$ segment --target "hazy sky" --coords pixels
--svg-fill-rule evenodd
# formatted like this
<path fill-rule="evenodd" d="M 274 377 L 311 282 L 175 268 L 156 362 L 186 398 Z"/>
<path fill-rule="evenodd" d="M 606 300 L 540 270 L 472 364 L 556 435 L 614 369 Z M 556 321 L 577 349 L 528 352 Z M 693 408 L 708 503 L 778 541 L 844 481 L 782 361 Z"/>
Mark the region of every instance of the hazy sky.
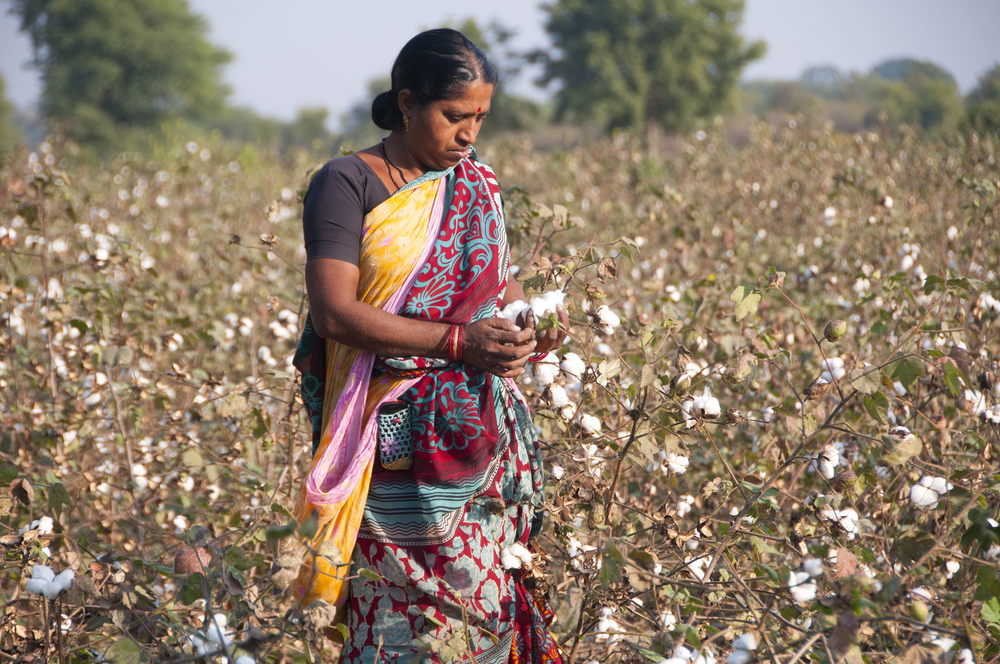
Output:
<path fill-rule="evenodd" d="M 226 68 L 226 78 L 234 91 L 233 102 L 253 107 L 263 114 L 290 119 L 298 108 L 309 105 L 329 107 L 335 125 L 340 114 L 365 95 L 368 80 L 388 73 L 395 55 L 408 38 L 420 30 L 473 15 L 482 24 L 494 18 L 518 31 L 517 46 L 526 49 L 548 45 L 543 25 L 545 15 L 538 0 L 504 0 L 500 2 L 385 0 L 189 0 L 191 6 L 209 20 L 212 40 L 234 52 L 235 60 Z M 954 73 L 963 91 L 968 91 L 983 72 L 1000 59 L 1000 0 L 747 0 L 743 32 L 747 38 L 767 41 L 768 54 L 746 70 L 746 78 L 796 78 L 810 64 L 832 64 L 843 70 L 865 71 L 885 59 L 904 56 L 934 61 Z M 30 56 L 29 40 L 17 31 L 17 19 L 0 9 L 0 70 L 6 79 L 8 98 L 23 109 L 37 102 L 40 86 L 35 72 L 24 68 Z M 537 98 L 543 94 L 531 85 L 529 74 L 515 87 Z"/>

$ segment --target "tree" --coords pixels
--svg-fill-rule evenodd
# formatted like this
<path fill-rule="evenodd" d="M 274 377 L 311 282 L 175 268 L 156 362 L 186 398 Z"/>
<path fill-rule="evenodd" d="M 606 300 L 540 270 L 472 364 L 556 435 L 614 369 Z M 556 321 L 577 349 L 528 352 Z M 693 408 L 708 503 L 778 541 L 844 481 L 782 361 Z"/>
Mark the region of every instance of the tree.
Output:
<path fill-rule="evenodd" d="M 41 70 L 44 88 L 42 106 L 47 118 L 62 125 L 76 140 L 103 150 L 158 127 L 163 121 L 180 116 L 196 120 L 220 111 L 228 91 L 221 81 L 221 67 L 232 58 L 228 52 L 207 42 L 208 25 L 204 19 L 192 12 L 185 0 L 12 0 L 13 12 L 21 18 L 21 27 L 31 36 L 35 54 L 35 65 Z"/>
<path fill-rule="evenodd" d="M 0 74 L 0 168 L 4 165 L 15 147 L 23 138 L 20 130 L 14 122 L 15 110 L 13 106 L 6 98 L 6 86 L 5 79 Z"/>
<path fill-rule="evenodd" d="M 744 66 L 763 55 L 766 45 L 760 41 L 746 45 L 738 32 L 743 12 L 743 0 L 558 0 L 545 8 L 548 13 L 547 30 L 559 52 L 555 55 L 540 53 L 534 55 L 546 68 L 540 83 L 561 82 L 556 98 L 557 119 L 568 115 L 596 120 L 607 128 L 653 128 L 658 124 L 671 131 L 689 128 L 697 120 L 725 110 L 732 104 L 735 87 Z"/>
<path fill-rule="evenodd" d="M 959 121 L 963 111 L 957 83 L 951 74 L 934 63 L 907 59 L 889 60 L 874 68 L 871 73 L 868 92 L 872 105 L 870 116 L 886 113 L 893 121 L 921 125 L 924 129 L 934 130 L 953 125 Z"/>
<path fill-rule="evenodd" d="M 1000 132 L 1000 61 L 978 79 L 978 85 L 968 96 L 966 100 L 966 123 L 968 127 L 980 133 L 993 132 Z"/>

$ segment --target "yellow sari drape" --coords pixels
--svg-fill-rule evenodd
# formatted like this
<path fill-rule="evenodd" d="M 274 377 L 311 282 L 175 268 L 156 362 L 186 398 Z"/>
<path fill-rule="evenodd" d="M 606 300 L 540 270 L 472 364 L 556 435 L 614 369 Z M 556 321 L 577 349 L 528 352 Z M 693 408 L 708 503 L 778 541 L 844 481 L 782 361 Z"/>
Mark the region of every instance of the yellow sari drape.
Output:
<path fill-rule="evenodd" d="M 440 223 L 446 178 L 438 178 L 396 193 L 365 216 L 360 252 L 358 300 L 382 308 L 410 281 L 426 251 L 428 243 L 433 243 Z M 300 493 L 293 513 L 300 524 L 317 512 L 320 525 L 299 572 L 296 588 L 303 607 L 318 599 L 343 608 L 347 598 L 350 563 L 365 506 L 375 454 L 371 454 L 358 481 L 347 498 L 339 502 L 327 504 L 314 504 L 309 501 L 305 485 Z M 330 445 L 355 445 L 356 441 L 335 440 L 332 417 L 338 402 L 344 394 L 352 369 L 364 351 L 327 339 L 327 379 L 323 406 L 322 439 L 313 459 L 314 466 Z M 388 374 L 370 382 L 364 403 L 363 420 L 365 428 L 373 426 L 373 410 L 401 380 Z"/>

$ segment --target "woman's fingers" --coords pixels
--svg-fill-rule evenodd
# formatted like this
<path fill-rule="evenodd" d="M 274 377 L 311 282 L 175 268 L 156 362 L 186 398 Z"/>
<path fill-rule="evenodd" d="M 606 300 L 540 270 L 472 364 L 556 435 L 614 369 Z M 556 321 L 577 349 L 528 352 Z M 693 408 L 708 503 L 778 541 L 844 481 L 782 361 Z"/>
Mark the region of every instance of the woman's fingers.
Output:
<path fill-rule="evenodd" d="M 533 330 L 520 327 L 504 319 L 493 318 L 481 320 L 466 326 L 464 333 L 464 344 L 463 355 L 464 361 L 478 368 L 506 377 L 512 377 L 523 372 L 523 368 L 538 343 L 533 338 Z"/>
<path fill-rule="evenodd" d="M 558 305 L 556 309 L 557 318 L 559 325 L 535 334 L 538 344 L 536 348 L 536 352 L 548 352 L 560 347 L 566 338 L 569 321 L 568 313 L 566 309 L 563 305 Z"/>

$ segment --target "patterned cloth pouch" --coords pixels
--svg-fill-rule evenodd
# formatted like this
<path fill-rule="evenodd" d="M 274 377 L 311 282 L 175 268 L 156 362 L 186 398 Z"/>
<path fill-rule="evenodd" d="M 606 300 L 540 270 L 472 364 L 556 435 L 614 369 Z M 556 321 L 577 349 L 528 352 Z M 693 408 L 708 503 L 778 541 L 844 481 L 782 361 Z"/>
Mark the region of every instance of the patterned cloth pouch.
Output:
<path fill-rule="evenodd" d="M 379 406 L 377 417 L 377 441 L 381 466 L 387 470 L 407 470 L 412 467 L 414 458 L 411 427 L 412 421 L 412 413 L 408 403 L 400 401 L 390 401 Z"/>

